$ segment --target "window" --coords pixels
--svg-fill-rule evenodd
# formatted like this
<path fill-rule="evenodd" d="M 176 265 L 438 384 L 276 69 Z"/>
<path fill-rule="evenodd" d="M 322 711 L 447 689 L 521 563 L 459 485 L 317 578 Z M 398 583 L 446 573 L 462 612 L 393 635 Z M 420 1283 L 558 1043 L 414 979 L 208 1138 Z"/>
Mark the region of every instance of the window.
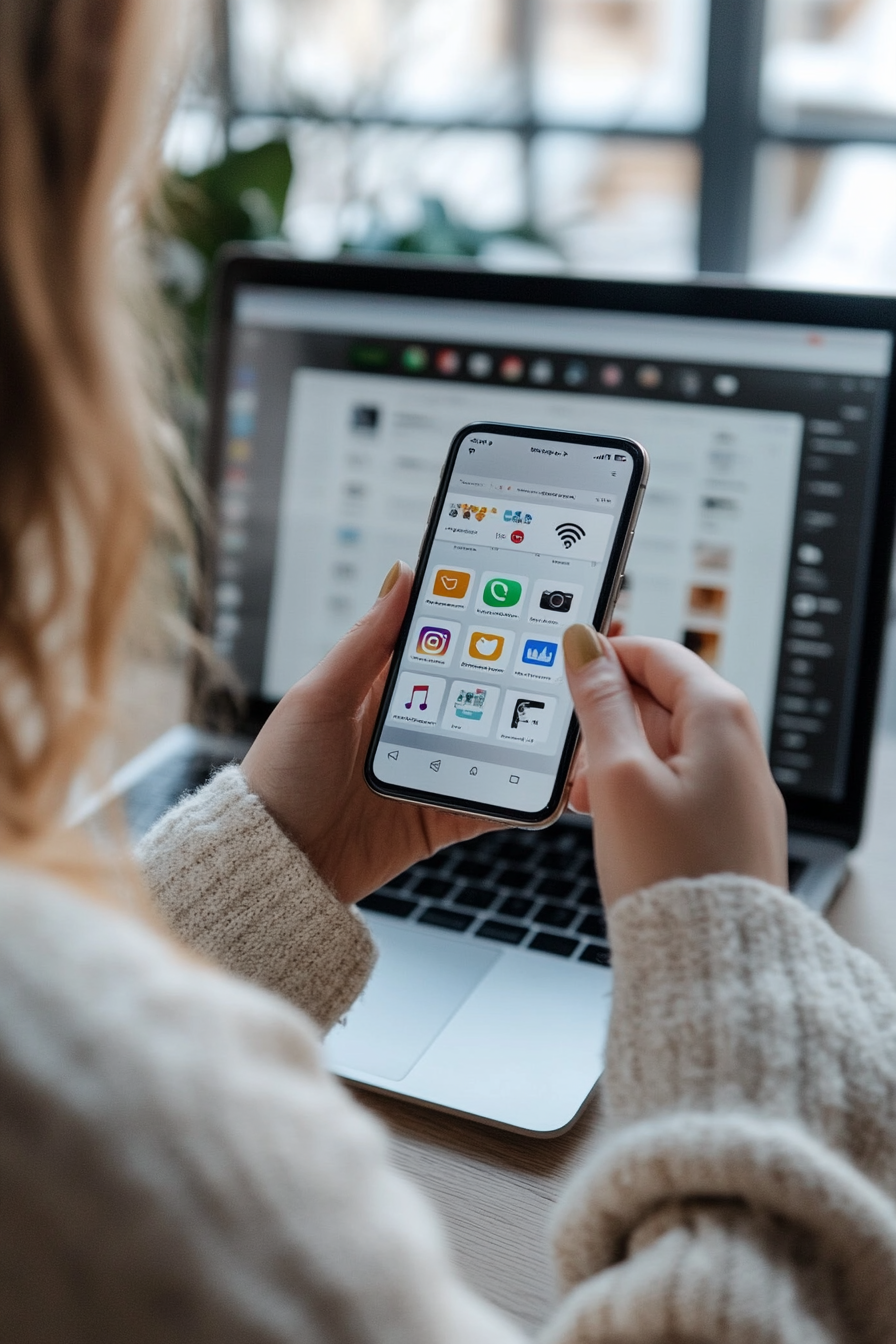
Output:
<path fill-rule="evenodd" d="M 679 278 L 701 271 L 744 273 L 778 282 L 896 288 L 896 2 L 885 0 L 450 0 L 219 0 L 217 76 L 226 115 L 216 118 L 198 93 L 187 99 L 169 141 L 169 156 L 187 169 L 224 143 L 247 147 L 275 133 L 288 136 L 296 169 L 285 221 L 287 235 L 304 255 L 331 255 L 346 247 L 463 252 L 496 266 Z"/>
<path fill-rule="evenodd" d="M 892 0 L 767 0 L 766 32 L 761 75 L 761 116 L 767 133 L 757 156 L 750 269 L 759 278 L 821 286 L 841 285 L 875 289 L 896 287 L 896 5 Z"/>

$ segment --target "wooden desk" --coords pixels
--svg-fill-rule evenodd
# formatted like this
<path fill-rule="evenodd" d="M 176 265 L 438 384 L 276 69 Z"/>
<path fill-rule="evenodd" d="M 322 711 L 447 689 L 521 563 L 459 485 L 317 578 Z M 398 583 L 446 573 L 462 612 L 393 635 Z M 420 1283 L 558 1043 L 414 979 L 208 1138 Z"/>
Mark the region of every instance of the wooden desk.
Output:
<path fill-rule="evenodd" d="M 553 1206 L 573 1169 L 584 1159 L 599 1122 L 599 1095 L 594 1097 L 572 1132 L 556 1140 L 530 1140 L 355 1089 L 359 1101 L 380 1116 L 392 1131 L 396 1163 L 423 1187 L 436 1204 L 446 1225 L 460 1266 L 469 1283 L 531 1330 L 544 1322 L 554 1299 L 547 1230 Z M 880 961 L 896 983 L 896 736 L 882 736 L 876 745 L 865 837 L 852 858 L 850 875 L 830 912 L 831 923 L 842 935 Z"/>
<path fill-rule="evenodd" d="M 554 1300 L 552 1268 L 549 1253 L 548 1223 L 553 1208 L 572 1170 L 582 1161 L 595 1134 L 599 1116 L 599 1097 L 594 1096 L 571 1133 L 553 1140 L 528 1139 L 353 1088 L 358 1101 L 373 1110 L 391 1129 L 395 1163 L 418 1183 L 434 1201 L 445 1224 L 462 1274 L 472 1286 L 531 1331 L 543 1323 Z"/>

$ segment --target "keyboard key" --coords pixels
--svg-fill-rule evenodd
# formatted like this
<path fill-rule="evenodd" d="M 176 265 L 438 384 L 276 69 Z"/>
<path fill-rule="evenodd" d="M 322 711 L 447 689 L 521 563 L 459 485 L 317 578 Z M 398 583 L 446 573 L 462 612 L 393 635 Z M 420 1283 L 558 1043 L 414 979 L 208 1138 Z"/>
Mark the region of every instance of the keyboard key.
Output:
<path fill-rule="evenodd" d="M 532 845 L 518 838 L 507 840 L 498 849 L 498 857 L 512 863 L 528 863 L 532 857 Z"/>
<path fill-rule="evenodd" d="M 417 864 L 418 869 L 424 869 L 430 872 L 435 872 L 439 871 L 448 865 L 452 860 L 453 856 L 449 848 L 438 852 Z"/>
<path fill-rule="evenodd" d="M 529 931 L 523 926 L 507 924 L 496 920 L 487 920 L 476 931 L 476 936 L 511 944 L 519 944 Z"/>
<path fill-rule="evenodd" d="M 461 889 L 453 898 L 451 903 L 481 910 L 488 909 L 493 903 L 496 898 L 496 892 L 482 888 L 471 886 Z"/>
<path fill-rule="evenodd" d="M 535 888 L 536 894 L 561 899 L 571 899 L 577 887 L 577 882 L 557 877 L 542 878 Z"/>
<path fill-rule="evenodd" d="M 364 910 L 390 915 L 399 918 L 407 918 L 417 907 L 417 903 L 391 896 L 384 893 L 376 892 L 359 902 L 360 907 Z"/>
<path fill-rule="evenodd" d="M 418 880 L 414 889 L 414 894 L 439 899 L 443 899 L 452 889 L 455 883 L 443 879 L 432 877 L 424 877 Z"/>
<path fill-rule="evenodd" d="M 555 871 L 561 874 L 565 874 L 576 867 L 577 861 L 575 854 L 567 851 L 546 851 L 538 854 L 537 861 L 538 867 L 550 871 Z"/>
<path fill-rule="evenodd" d="M 532 900 L 517 896 L 512 896 L 503 900 L 498 909 L 497 913 L 516 919 L 526 918 L 534 903 Z"/>
<path fill-rule="evenodd" d="M 509 868 L 498 872 L 494 880 L 500 885 L 514 889 L 520 889 L 529 885 L 532 877 L 531 871 Z"/>
<path fill-rule="evenodd" d="M 584 915 L 577 928 L 577 933 L 587 936 L 606 939 L 607 935 L 607 927 L 604 913 L 602 911 Z"/>
<path fill-rule="evenodd" d="M 586 946 L 580 955 L 579 960 L 608 967 L 611 963 L 610 948 L 594 944 Z"/>
<path fill-rule="evenodd" d="M 572 909 L 550 904 L 544 904 L 539 908 L 534 917 L 535 922 L 557 928 L 568 928 L 575 918 L 576 912 Z"/>
<path fill-rule="evenodd" d="M 391 889 L 399 890 L 409 886 L 415 875 L 414 870 L 412 869 L 397 875 L 389 880 L 387 886 Z"/>
<path fill-rule="evenodd" d="M 788 885 L 792 891 L 808 866 L 807 861 L 788 857 Z"/>
<path fill-rule="evenodd" d="M 474 917 L 455 910 L 438 907 L 430 907 L 424 911 L 417 922 L 421 924 L 426 924 L 457 931 L 464 931 L 472 924 Z"/>
<path fill-rule="evenodd" d="M 567 957 L 571 956 L 579 944 L 576 939 L 543 933 L 537 933 L 528 945 L 528 948 L 545 952 L 560 956 Z"/>
<path fill-rule="evenodd" d="M 602 901 L 599 888 L 595 882 L 587 884 L 579 890 L 576 900 L 580 905 L 597 906 L 602 905 Z"/>
<path fill-rule="evenodd" d="M 486 878 L 492 872 L 493 864 L 476 860 L 464 859 L 455 864 L 454 874 L 460 877 L 476 879 Z"/>

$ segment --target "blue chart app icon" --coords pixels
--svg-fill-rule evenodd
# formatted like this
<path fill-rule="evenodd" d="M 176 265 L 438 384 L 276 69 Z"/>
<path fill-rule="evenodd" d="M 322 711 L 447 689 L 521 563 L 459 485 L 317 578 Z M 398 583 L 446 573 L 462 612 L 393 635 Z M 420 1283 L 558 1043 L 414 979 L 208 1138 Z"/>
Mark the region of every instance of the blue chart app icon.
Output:
<path fill-rule="evenodd" d="M 558 651 L 558 643 L 535 639 L 528 639 L 524 647 L 521 660 L 523 664 L 535 665 L 544 668 L 553 667 Z"/>

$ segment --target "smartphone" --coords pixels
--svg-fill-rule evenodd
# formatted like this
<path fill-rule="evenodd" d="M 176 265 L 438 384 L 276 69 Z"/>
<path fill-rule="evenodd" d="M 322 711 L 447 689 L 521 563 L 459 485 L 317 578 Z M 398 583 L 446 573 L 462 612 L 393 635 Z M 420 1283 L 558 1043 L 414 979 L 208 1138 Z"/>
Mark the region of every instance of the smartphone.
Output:
<path fill-rule="evenodd" d="M 453 440 L 432 505 L 420 551 L 412 594 L 396 647 L 365 766 L 365 781 L 377 794 L 532 827 L 549 825 L 564 808 L 579 729 L 564 674 L 562 635 L 567 625 L 587 621 L 604 630 L 609 627 L 650 468 L 644 447 L 629 439 L 508 424 L 478 423 L 462 428 Z"/>

